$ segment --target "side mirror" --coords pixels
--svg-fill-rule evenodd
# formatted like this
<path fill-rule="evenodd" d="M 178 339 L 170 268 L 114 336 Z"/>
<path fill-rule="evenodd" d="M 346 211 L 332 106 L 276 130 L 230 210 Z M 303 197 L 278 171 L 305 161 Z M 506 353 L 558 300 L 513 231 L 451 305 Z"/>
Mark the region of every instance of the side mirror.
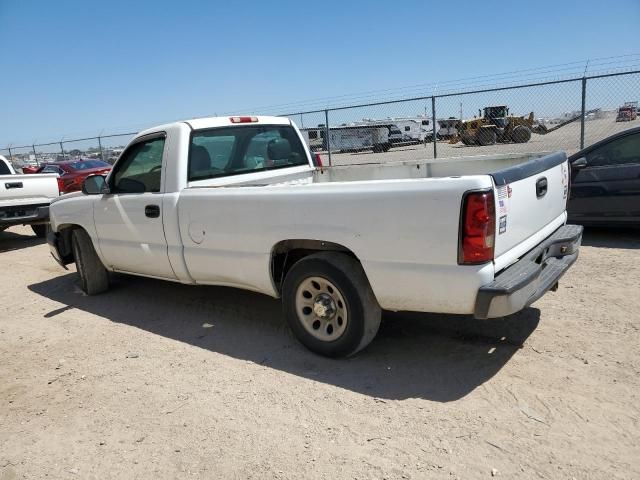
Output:
<path fill-rule="evenodd" d="M 571 163 L 571 168 L 574 170 L 579 170 L 584 168 L 588 166 L 587 161 L 585 157 L 580 157 Z"/>
<path fill-rule="evenodd" d="M 91 175 L 86 177 L 83 183 L 82 188 L 82 193 L 90 195 L 96 195 L 106 193 L 110 193 L 104 176 L 100 175 Z"/>

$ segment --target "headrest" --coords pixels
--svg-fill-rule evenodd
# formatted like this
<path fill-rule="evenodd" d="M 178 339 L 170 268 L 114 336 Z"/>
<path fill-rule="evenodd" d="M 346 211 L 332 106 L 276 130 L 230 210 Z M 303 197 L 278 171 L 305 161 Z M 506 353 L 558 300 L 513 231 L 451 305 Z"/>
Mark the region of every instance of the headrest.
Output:
<path fill-rule="evenodd" d="M 291 155 L 291 147 L 289 141 L 285 139 L 281 138 L 279 139 L 274 139 L 269 142 L 267 151 L 269 159 L 274 160 L 289 160 Z"/>
<path fill-rule="evenodd" d="M 211 169 L 211 159 L 209 154 L 206 148 L 198 145 L 194 145 L 191 150 L 191 164 L 190 168 L 192 172 L 202 171 L 206 171 Z"/>

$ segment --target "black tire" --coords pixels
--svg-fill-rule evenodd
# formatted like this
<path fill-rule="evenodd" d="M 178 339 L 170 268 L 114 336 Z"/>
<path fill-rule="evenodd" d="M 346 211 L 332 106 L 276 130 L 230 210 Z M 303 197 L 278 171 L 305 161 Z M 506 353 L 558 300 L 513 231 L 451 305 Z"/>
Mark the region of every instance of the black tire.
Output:
<path fill-rule="evenodd" d="M 492 129 L 488 129 L 480 129 L 477 134 L 477 141 L 478 145 L 483 146 L 493 145 L 496 143 L 497 137 L 496 131 Z"/>
<path fill-rule="evenodd" d="M 374 338 L 379 328 L 381 319 L 381 309 L 372 290 L 361 264 L 354 258 L 342 253 L 332 252 L 321 252 L 303 258 L 293 265 L 286 276 L 283 287 L 283 308 L 286 319 L 296 338 L 311 351 L 327 357 L 344 357 L 353 355 L 367 346 Z M 296 306 L 298 290 L 302 283 L 313 277 L 320 277 L 327 280 L 337 288 L 345 303 L 344 308 L 347 313 L 346 327 L 339 337 L 331 341 L 324 341 L 311 334 L 304 325 Z"/>
<path fill-rule="evenodd" d="M 460 138 L 461 138 L 462 143 L 467 146 L 473 146 L 475 143 L 475 139 L 471 136 L 467 134 L 462 134 Z"/>
<path fill-rule="evenodd" d="M 511 138 L 513 142 L 518 143 L 526 143 L 530 140 L 531 136 L 531 130 L 524 125 L 520 125 L 515 127 L 511 134 Z"/>
<path fill-rule="evenodd" d="M 384 152 L 388 152 L 391 148 L 392 147 L 391 143 L 387 143 L 382 146 L 382 151 Z"/>
<path fill-rule="evenodd" d="M 31 227 L 35 235 L 39 238 L 45 238 L 47 233 L 48 228 L 48 224 L 34 224 L 36 225 L 31 225 Z"/>
<path fill-rule="evenodd" d="M 89 295 L 95 295 L 106 291 L 109 287 L 109 282 L 108 273 L 96 253 L 91 239 L 85 230 L 79 228 L 72 231 L 72 248 L 77 270 L 79 275 L 82 290 Z"/>

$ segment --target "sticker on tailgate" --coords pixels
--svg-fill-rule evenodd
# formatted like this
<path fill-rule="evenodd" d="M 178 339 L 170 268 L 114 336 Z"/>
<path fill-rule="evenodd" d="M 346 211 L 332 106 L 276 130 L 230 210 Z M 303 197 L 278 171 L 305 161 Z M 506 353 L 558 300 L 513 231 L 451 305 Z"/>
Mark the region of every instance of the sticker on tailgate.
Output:
<path fill-rule="evenodd" d="M 565 200 L 567 197 L 568 193 L 568 189 L 569 177 L 568 168 L 566 163 L 563 163 L 561 169 L 562 173 L 563 197 Z"/>
<path fill-rule="evenodd" d="M 504 216 L 500 216 L 499 221 L 499 234 L 502 234 L 506 232 L 507 219 L 507 215 L 502 215 Z"/>

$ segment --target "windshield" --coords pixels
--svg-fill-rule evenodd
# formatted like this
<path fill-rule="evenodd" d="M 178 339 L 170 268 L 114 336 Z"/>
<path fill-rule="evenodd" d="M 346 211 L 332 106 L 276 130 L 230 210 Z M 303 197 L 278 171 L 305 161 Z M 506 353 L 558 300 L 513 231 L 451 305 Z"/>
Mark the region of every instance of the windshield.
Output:
<path fill-rule="evenodd" d="M 99 168 L 109 168 L 112 166 L 105 162 L 97 160 L 84 160 L 70 163 L 69 166 L 74 170 L 85 170 Z"/>

